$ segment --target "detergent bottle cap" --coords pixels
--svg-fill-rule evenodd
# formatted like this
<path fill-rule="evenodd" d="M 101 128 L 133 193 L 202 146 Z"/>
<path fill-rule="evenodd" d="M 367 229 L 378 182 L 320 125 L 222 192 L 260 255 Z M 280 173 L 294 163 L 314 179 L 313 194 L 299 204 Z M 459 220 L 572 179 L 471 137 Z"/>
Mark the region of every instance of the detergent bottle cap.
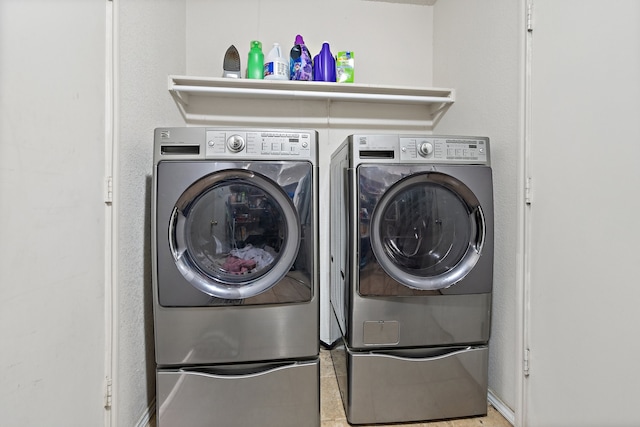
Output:
<path fill-rule="evenodd" d="M 296 34 L 295 43 L 293 44 L 298 45 L 305 44 L 302 36 L 298 34 L 297 36 Z"/>

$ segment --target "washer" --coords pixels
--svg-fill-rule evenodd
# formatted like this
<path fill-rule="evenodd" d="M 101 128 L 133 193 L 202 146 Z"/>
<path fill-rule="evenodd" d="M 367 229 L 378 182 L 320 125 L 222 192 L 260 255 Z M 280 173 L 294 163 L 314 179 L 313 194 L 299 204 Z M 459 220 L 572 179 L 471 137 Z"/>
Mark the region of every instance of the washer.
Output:
<path fill-rule="evenodd" d="M 157 417 L 159 427 L 181 425 L 208 427 L 215 418 L 216 425 L 243 426 L 254 424 L 286 426 L 319 426 L 319 323 L 317 193 L 317 133 L 310 130 L 244 129 L 182 127 L 155 129 L 152 211 L 152 253 L 153 299 L 157 372 Z"/>
<path fill-rule="evenodd" d="M 493 197 L 488 138 L 421 135 L 352 135 L 333 153 L 331 161 L 331 304 L 335 329 L 341 334 L 332 351 L 348 421 L 354 424 L 387 423 L 451 418 L 487 414 L 488 343 L 490 331 L 493 272 Z"/>

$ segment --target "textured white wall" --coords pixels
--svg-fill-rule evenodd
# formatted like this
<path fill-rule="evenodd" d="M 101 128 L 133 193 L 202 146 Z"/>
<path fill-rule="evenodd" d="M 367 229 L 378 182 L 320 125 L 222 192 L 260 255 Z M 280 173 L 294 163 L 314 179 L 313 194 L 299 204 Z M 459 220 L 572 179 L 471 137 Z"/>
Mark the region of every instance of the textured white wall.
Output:
<path fill-rule="evenodd" d="M 4 426 L 100 426 L 103 422 L 105 329 L 104 324 L 104 261 L 105 207 L 103 197 L 104 161 L 105 51 L 105 2 L 101 0 L 83 1 L 70 0 L 36 1 L 2 0 L 0 4 L 0 401 L 0 424 Z"/>
<path fill-rule="evenodd" d="M 486 136 L 490 137 L 494 185 L 495 245 L 493 309 L 489 367 L 489 388 L 512 409 L 516 409 L 516 363 L 519 353 L 516 347 L 517 301 L 517 221 L 518 169 L 520 154 L 522 117 L 521 92 L 524 26 L 523 9 L 520 2 L 509 0 L 497 0 L 489 2 L 479 2 L 464 0 L 438 1 L 434 8 L 434 85 L 456 88 L 456 101 L 436 128 L 436 133 L 454 133 Z"/>
<path fill-rule="evenodd" d="M 184 124 L 167 89 L 167 75 L 184 73 L 185 27 L 185 1 L 167 0 L 139 0 L 135 1 L 118 1 L 116 5 L 117 35 L 119 42 L 116 48 L 119 62 L 117 73 L 118 84 L 117 113 L 117 179 L 115 183 L 117 217 L 118 263 L 116 311 L 118 320 L 117 370 L 114 374 L 114 407 L 117 415 L 115 426 L 134 426 L 140 417 L 144 415 L 155 397 L 155 361 L 154 357 L 150 259 L 150 194 L 152 167 L 153 129 L 159 126 L 180 126 Z"/>
<path fill-rule="evenodd" d="M 413 4 L 395 4 L 357 0 L 326 0 L 322 2 L 310 2 L 290 0 L 220 0 L 214 1 L 188 0 L 187 31 L 187 71 L 190 75 L 222 77 L 222 59 L 231 43 L 238 49 L 244 74 L 251 39 L 262 41 L 265 57 L 275 42 L 279 43 L 287 54 L 293 45 L 296 33 L 303 36 L 312 56 L 317 54 L 325 41 L 330 43 L 332 54 L 346 49 L 355 52 L 356 82 L 366 84 L 384 84 L 416 86 L 430 86 L 432 79 L 432 8 Z"/>

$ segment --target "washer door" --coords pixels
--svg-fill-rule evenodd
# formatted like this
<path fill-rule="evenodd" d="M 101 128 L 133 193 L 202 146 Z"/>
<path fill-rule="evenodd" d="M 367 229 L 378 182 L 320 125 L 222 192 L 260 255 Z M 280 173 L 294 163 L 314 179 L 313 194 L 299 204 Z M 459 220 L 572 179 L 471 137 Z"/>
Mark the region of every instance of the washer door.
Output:
<path fill-rule="evenodd" d="M 170 250 L 178 270 L 190 284 L 203 293 L 222 299 L 245 299 L 259 294 L 272 287 L 288 273 L 296 259 L 301 235 L 301 225 L 295 208 L 291 200 L 278 184 L 261 174 L 243 169 L 226 169 L 205 176 L 194 183 L 181 194 L 172 211 L 169 228 L 169 240 Z"/>
<path fill-rule="evenodd" d="M 486 226 L 482 207 L 473 192 L 462 182 L 446 174 L 435 172 L 424 172 L 407 176 L 397 182 L 384 192 L 371 215 L 370 231 L 371 247 L 378 262 L 388 275 L 400 283 L 410 288 L 424 290 L 436 290 L 446 288 L 460 281 L 471 271 L 478 261 L 484 244 Z"/>

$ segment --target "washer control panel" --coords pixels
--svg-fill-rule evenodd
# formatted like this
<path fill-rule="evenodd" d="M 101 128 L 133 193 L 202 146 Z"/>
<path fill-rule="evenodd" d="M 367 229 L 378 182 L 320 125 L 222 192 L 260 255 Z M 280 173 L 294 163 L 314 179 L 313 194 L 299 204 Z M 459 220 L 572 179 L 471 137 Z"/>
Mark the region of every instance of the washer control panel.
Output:
<path fill-rule="evenodd" d="M 449 163 L 478 163 L 483 164 L 488 163 L 488 139 L 479 137 L 449 137 L 427 136 L 421 136 L 419 137 L 400 137 L 400 151 L 399 155 L 401 160 L 422 160 L 443 161 Z"/>
<path fill-rule="evenodd" d="M 235 157 L 266 157 L 270 158 L 275 157 L 311 158 L 313 141 L 310 133 L 298 132 L 286 132 L 270 131 L 242 132 L 222 130 L 206 130 L 206 137 L 205 158 Z"/>

